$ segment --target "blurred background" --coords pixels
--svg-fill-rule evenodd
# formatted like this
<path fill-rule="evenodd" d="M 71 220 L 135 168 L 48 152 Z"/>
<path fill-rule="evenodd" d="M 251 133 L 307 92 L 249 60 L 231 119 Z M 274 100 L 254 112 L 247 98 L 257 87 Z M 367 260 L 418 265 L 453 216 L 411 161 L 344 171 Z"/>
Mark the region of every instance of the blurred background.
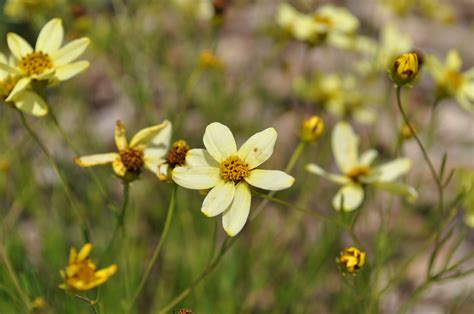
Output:
<path fill-rule="evenodd" d="M 350 45 L 310 44 L 293 39 L 277 24 L 278 1 L 131 0 L 127 1 L 14 0 L 1 2 L 0 30 L 3 53 L 7 53 L 6 32 L 15 31 L 33 44 L 41 27 L 54 16 L 63 18 L 66 42 L 87 35 L 92 42 L 83 58 L 92 64 L 85 73 L 48 91 L 47 100 L 72 143 L 68 143 L 48 117 L 28 119 L 59 164 L 90 230 L 90 240 L 95 246 L 91 256 L 102 267 L 114 262 L 119 265 L 119 272 L 89 298 L 99 297 L 101 313 L 123 313 L 123 303 L 136 287 L 163 229 L 172 184 L 159 182 L 153 174 L 145 173 L 131 187 L 130 205 L 126 220 L 126 256 L 119 247 L 107 250 L 115 219 L 112 208 L 122 206 L 122 185 L 108 166 L 92 169 L 98 181 L 73 163 L 74 156 L 114 151 L 113 132 L 116 120 L 123 120 L 129 136 L 143 128 L 168 119 L 173 122 L 173 140 L 184 139 L 193 147 L 200 149 L 205 126 L 216 120 L 231 127 L 239 145 L 257 131 L 274 126 L 279 135 L 273 156 L 263 168 L 283 170 L 299 141 L 298 134 L 302 119 L 316 113 L 325 120 L 326 132 L 314 145 L 307 145 L 292 174 L 297 179 L 293 188 L 277 193 L 277 197 L 302 207 L 323 212 L 342 220 L 351 219 L 331 209 L 331 199 L 339 187 L 306 172 L 303 166 L 310 161 L 337 173 L 330 144 L 331 129 L 339 120 L 348 119 L 360 137 L 361 151 L 374 147 L 380 152 L 378 163 L 403 155 L 414 159 L 414 167 L 404 180 L 418 190 L 420 197 L 413 205 L 383 192 L 370 191 L 354 228 L 367 254 L 367 266 L 356 276 L 342 276 L 335 261 L 341 250 L 354 244 L 345 229 L 270 202 L 256 220 L 247 224 L 234 245 L 210 275 L 175 309 L 188 308 L 199 313 L 394 313 L 423 280 L 430 249 L 421 250 L 438 226 L 433 212 L 436 202 L 436 187 L 414 141 L 399 139 L 401 121 L 396 111 L 395 90 L 384 65 L 372 51 L 374 46 L 391 51 L 416 49 L 444 60 L 449 49 L 457 49 L 463 61 L 463 71 L 474 66 L 474 2 L 470 0 L 425 0 L 289 1 L 299 12 L 310 13 L 327 4 L 345 7 L 360 23 Z M 91 310 L 79 300 L 59 289 L 59 270 L 66 266 L 70 247 L 84 245 L 81 228 L 48 161 L 22 127 L 15 111 L 3 105 L 0 112 L 0 241 L 31 301 L 41 298 L 44 302 L 32 310 L 37 313 L 87 313 Z M 458 169 L 446 192 L 446 204 L 456 208 L 452 240 L 460 239 L 459 257 L 473 250 L 474 232 L 464 221 L 473 215 L 472 203 L 456 200 L 462 188 L 474 186 L 474 116 L 452 98 L 441 101 L 432 116 L 435 82 L 426 71 L 412 89 L 403 89 L 403 100 L 416 127 L 429 144 L 429 154 L 437 165 L 447 151 L 447 169 Z M 177 209 L 166 244 L 134 312 L 154 314 L 184 289 L 208 266 L 214 247 L 225 239 L 219 216 L 211 220 L 200 213 L 202 194 L 179 188 Z M 412 313 L 472 313 L 474 286 L 471 276 L 430 286 L 411 308 Z M 4 263 L 0 265 L 0 313 L 22 313 L 22 306 Z M 408 257 L 414 257 L 401 273 L 396 272 Z M 262 200 L 253 198 L 252 209 Z M 389 282 L 391 287 L 378 294 Z"/>

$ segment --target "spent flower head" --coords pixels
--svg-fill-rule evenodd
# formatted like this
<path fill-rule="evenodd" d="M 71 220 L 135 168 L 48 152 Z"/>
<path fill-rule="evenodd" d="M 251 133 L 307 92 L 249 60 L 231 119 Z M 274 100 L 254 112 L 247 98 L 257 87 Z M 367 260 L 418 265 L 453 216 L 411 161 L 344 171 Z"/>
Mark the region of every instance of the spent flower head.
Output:
<path fill-rule="evenodd" d="M 98 270 L 96 264 L 88 257 L 93 247 L 91 243 L 88 243 L 83 246 L 78 253 L 75 248 L 71 248 L 69 258 L 69 262 L 65 269 L 60 271 L 61 276 L 64 281 L 59 287 L 63 289 L 77 291 L 85 291 L 90 290 L 106 282 L 117 270 L 117 265 L 113 264 L 105 268 Z"/>
<path fill-rule="evenodd" d="M 0 62 L 0 68 L 12 75 L 20 78 L 5 101 L 11 101 L 21 92 L 29 87 L 32 80 L 39 81 L 45 81 L 49 84 L 60 82 L 68 79 L 87 69 L 89 65 L 89 61 L 80 61 L 74 62 L 85 50 L 89 44 L 90 40 L 85 37 L 74 40 L 66 45 L 61 47 L 63 41 L 64 31 L 61 18 L 54 18 L 44 25 L 39 34 L 34 48 L 24 39 L 20 36 L 11 32 L 7 34 L 7 43 L 15 61 L 14 66 L 4 62 Z"/>
<path fill-rule="evenodd" d="M 158 168 L 158 176 L 161 181 L 165 181 L 171 179 L 171 174 L 174 168 L 181 166 L 186 166 L 186 158 L 187 154 L 191 147 L 183 140 L 179 140 L 172 144 L 164 163 L 161 164 Z"/>
<path fill-rule="evenodd" d="M 404 158 L 399 158 L 385 164 L 378 166 L 372 166 L 372 163 L 379 153 L 372 149 L 365 152 L 359 157 L 358 150 L 359 139 L 349 124 L 345 122 L 340 122 L 334 128 L 332 134 L 332 149 L 337 164 L 343 175 L 328 173 L 320 167 L 315 164 L 311 163 L 306 166 L 306 170 L 314 174 L 320 175 L 333 182 L 343 186 L 335 195 L 332 202 L 334 209 L 338 210 L 351 211 L 360 207 L 365 197 L 365 186 L 370 186 L 390 192 L 405 195 L 409 200 L 413 200 L 417 198 L 417 192 L 411 187 L 400 183 L 392 182 L 400 176 L 408 172 L 411 167 L 411 160 Z"/>
<path fill-rule="evenodd" d="M 165 157 L 168 151 L 171 135 L 172 124 L 166 120 L 160 124 L 140 130 L 132 138 L 130 142 L 127 141 L 124 125 L 121 121 L 117 121 L 115 129 L 115 142 L 118 152 L 92 155 L 75 158 L 75 162 L 82 167 L 87 167 L 106 164 L 111 164 L 116 175 L 126 181 L 132 181 L 138 178 L 144 167 L 156 174 L 158 173 L 158 167 L 166 161 Z"/>
<path fill-rule="evenodd" d="M 355 247 L 351 247 L 345 249 L 341 252 L 339 257 L 336 261 L 343 272 L 351 274 L 354 274 L 365 265 L 366 253 L 361 251 Z"/>
<path fill-rule="evenodd" d="M 249 215 L 251 204 L 251 193 L 249 185 L 263 189 L 276 191 L 288 188 L 293 184 L 294 178 L 282 171 L 257 169 L 257 167 L 270 158 L 273 152 L 273 148 L 277 138 L 277 133 L 275 129 L 269 128 L 252 136 L 238 149 L 233 135 L 229 128 L 222 124 L 215 122 L 207 126 L 203 139 L 205 149 L 192 149 L 186 154 L 186 167 L 176 167 L 172 173 L 173 180 L 179 185 L 189 189 L 204 190 L 210 189 L 202 204 L 201 210 L 207 217 L 213 217 L 222 213 L 223 228 L 229 236 L 235 236 L 241 231 L 245 224 Z"/>

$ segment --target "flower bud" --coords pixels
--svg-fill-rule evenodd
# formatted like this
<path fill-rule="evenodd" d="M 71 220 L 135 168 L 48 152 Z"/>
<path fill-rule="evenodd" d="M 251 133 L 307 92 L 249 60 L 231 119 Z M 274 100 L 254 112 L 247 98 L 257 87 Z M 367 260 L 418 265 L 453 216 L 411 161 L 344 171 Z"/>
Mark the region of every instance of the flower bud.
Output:
<path fill-rule="evenodd" d="M 416 133 L 416 129 L 415 127 L 411 122 L 409 127 L 407 124 L 403 124 L 400 129 L 400 136 L 405 140 L 410 140 L 413 136 L 413 134 L 411 130 L 412 128 Z M 411 129 L 410 127 L 411 125 Z"/>
<path fill-rule="evenodd" d="M 318 116 L 314 115 L 309 118 L 303 120 L 301 127 L 300 133 L 300 137 L 301 141 L 310 143 L 314 142 L 323 134 L 324 130 L 324 123 L 322 119 Z"/>
<path fill-rule="evenodd" d="M 389 73 L 392 80 L 399 86 L 403 86 L 411 83 L 418 75 L 422 65 L 423 59 L 421 53 L 414 51 L 407 53 L 403 54 L 395 59 L 390 68 Z"/>
<path fill-rule="evenodd" d="M 340 253 L 340 257 L 336 260 L 339 266 L 343 272 L 351 274 L 355 274 L 358 270 L 364 266 L 365 262 L 366 253 L 361 251 L 353 246 L 349 248 L 345 249 Z"/>

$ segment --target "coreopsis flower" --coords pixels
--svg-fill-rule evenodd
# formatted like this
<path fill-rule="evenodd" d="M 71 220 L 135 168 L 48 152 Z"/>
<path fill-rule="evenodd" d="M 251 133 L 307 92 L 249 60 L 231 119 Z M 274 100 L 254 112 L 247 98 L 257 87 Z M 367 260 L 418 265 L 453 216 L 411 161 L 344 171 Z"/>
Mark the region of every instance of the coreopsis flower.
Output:
<path fill-rule="evenodd" d="M 166 157 L 165 162 L 161 164 L 158 168 L 158 177 L 161 181 L 165 181 L 171 179 L 171 173 L 173 169 L 179 166 L 186 166 L 186 156 L 190 148 L 186 141 L 182 140 L 177 140 L 172 146 Z"/>
<path fill-rule="evenodd" d="M 461 58 L 457 50 L 450 50 L 447 55 L 444 64 L 439 59 L 432 55 L 427 57 L 427 69 L 434 79 L 436 83 L 436 94 L 439 99 L 451 97 L 455 98 L 457 102 L 467 110 L 473 112 L 474 112 L 474 67 L 464 72 L 461 72 L 462 62 Z"/>
<path fill-rule="evenodd" d="M 414 52 L 405 53 L 397 57 L 393 62 L 389 70 L 389 74 L 392 80 L 399 86 L 404 86 L 409 84 L 413 82 L 417 77 L 420 71 L 421 67 L 423 63 L 423 59 L 420 53 L 414 51 Z"/>
<path fill-rule="evenodd" d="M 355 247 L 351 247 L 345 249 L 341 252 L 339 257 L 336 261 L 343 272 L 351 274 L 354 274 L 365 265 L 366 253 L 361 251 Z"/>
<path fill-rule="evenodd" d="M 203 68 L 203 69 L 220 70 L 224 69 L 224 65 L 223 63 L 218 56 L 216 56 L 212 51 L 205 49 L 207 50 L 203 50 L 199 56 L 199 66 Z"/>
<path fill-rule="evenodd" d="M 416 191 L 411 187 L 400 183 L 392 182 L 411 168 L 411 160 L 404 158 L 400 158 L 379 166 L 372 166 L 372 163 L 379 153 L 372 149 L 365 152 L 359 157 L 358 150 L 359 139 L 349 124 L 345 122 L 340 122 L 334 128 L 332 134 L 332 149 L 337 165 L 343 174 L 332 174 L 327 172 L 315 164 L 310 163 L 306 166 L 306 170 L 314 174 L 320 175 L 333 182 L 342 185 L 342 188 L 337 192 L 332 201 L 332 204 L 335 210 L 351 211 L 360 207 L 364 199 L 365 192 L 364 189 L 369 186 L 406 196 L 408 200 L 412 200 L 416 199 L 417 195 Z"/>
<path fill-rule="evenodd" d="M 299 12 L 286 2 L 279 5 L 276 18 L 278 25 L 288 34 L 298 40 L 306 42 L 313 45 L 323 43 L 329 43 L 342 48 L 346 48 L 351 37 L 353 37 L 359 26 L 358 20 L 344 8 L 329 5 L 325 5 L 314 12 L 306 14 Z"/>
<path fill-rule="evenodd" d="M 319 116 L 315 115 L 303 120 L 300 131 L 300 140 L 304 142 L 310 143 L 314 142 L 323 134 L 324 130 L 324 122 Z"/>
<path fill-rule="evenodd" d="M 223 228 L 229 236 L 235 236 L 242 230 L 248 218 L 251 205 L 251 196 L 250 185 L 258 188 L 275 191 L 286 189 L 293 184 L 294 178 L 282 171 L 256 169 L 263 163 L 271 157 L 277 136 L 277 131 L 271 127 L 252 136 L 238 149 L 232 133 L 225 125 L 215 122 L 207 126 L 203 139 L 205 149 L 190 149 L 186 156 L 186 167 L 176 167 L 172 173 L 173 180 L 179 185 L 189 189 L 204 190 L 211 189 L 205 198 L 202 205 L 201 210 L 207 217 L 213 217 L 222 213 Z"/>
<path fill-rule="evenodd" d="M 303 78 L 299 78 L 295 81 L 294 86 L 295 93 L 304 100 L 313 103 L 323 105 L 326 110 L 332 114 L 340 118 L 351 116 L 360 123 L 369 124 L 375 121 L 376 117 L 376 113 L 374 109 L 370 107 L 365 96 L 358 85 L 357 79 L 352 75 L 325 74 L 315 73 L 313 78 L 309 80 Z"/>
<path fill-rule="evenodd" d="M 10 50 L 15 59 L 15 67 L 3 62 L 0 63 L 0 68 L 12 75 L 20 77 L 20 78 L 6 100 L 11 101 L 16 97 L 18 93 L 28 88 L 33 80 L 38 81 L 44 80 L 51 84 L 66 80 L 78 74 L 90 66 L 88 61 L 80 61 L 74 62 L 85 50 L 89 44 L 90 40 L 85 37 L 74 40 L 66 45 L 61 47 L 63 41 L 64 31 L 61 18 L 54 18 L 44 25 L 40 32 L 34 50 L 27 41 L 20 36 L 14 33 L 7 33 L 7 43 Z"/>
<path fill-rule="evenodd" d="M 118 268 L 117 265 L 113 264 L 105 268 L 98 270 L 96 264 L 88 257 L 93 247 L 92 243 L 88 243 L 83 246 L 78 253 L 75 248 L 71 248 L 69 258 L 69 262 L 65 269 L 60 271 L 60 274 L 64 281 L 59 287 L 62 289 L 77 291 L 85 291 L 90 290 L 106 282 L 111 276 L 115 274 Z"/>
<path fill-rule="evenodd" d="M 19 92 L 13 97 L 9 97 L 21 77 L 18 75 L 7 72 L 0 68 L 0 99 L 6 103 L 15 107 L 24 112 L 37 116 L 44 116 L 48 111 L 48 107 L 44 100 L 29 87 L 26 88 Z M 8 58 L 0 52 L 0 63 L 9 64 L 10 66 L 14 66 L 14 62 L 13 58 L 6 59 Z"/>
<path fill-rule="evenodd" d="M 82 167 L 88 167 L 98 165 L 111 164 L 116 175 L 126 181 L 132 181 L 138 178 L 144 167 L 157 175 L 159 166 L 166 161 L 164 158 L 168 151 L 171 135 L 171 123 L 166 120 L 160 124 L 143 129 L 136 133 L 132 138 L 130 142 L 127 141 L 124 125 L 121 121 L 117 121 L 115 129 L 115 142 L 118 152 L 92 155 L 75 158 L 75 162 Z"/>

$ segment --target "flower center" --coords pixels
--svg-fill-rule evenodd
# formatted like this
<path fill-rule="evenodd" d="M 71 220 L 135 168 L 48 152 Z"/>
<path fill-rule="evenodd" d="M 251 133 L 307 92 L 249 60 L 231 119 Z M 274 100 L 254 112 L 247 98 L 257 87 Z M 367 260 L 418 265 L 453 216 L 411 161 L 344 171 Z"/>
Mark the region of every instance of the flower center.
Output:
<path fill-rule="evenodd" d="M 369 172 L 369 167 L 365 166 L 356 166 L 346 173 L 346 176 L 350 178 L 353 182 L 358 182 L 360 181 L 360 177 L 368 174 Z"/>
<path fill-rule="evenodd" d="M 143 158 L 144 154 L 142 150 L 141 149 L 127 148 L 129 149 L 124 150 L 119 153 L 121 160 L 123 164 L 126 168 L 128 172 L 136 173 L 140 172 L 144 164 L 144 162 Z"/>
<path fill-rule="evenodd" d="M 2 81 L 0 81 L 0 97 L 4 99 L 8 97 L 8 96 L 11 92 L 15 86 L 19 79 L 17 76 L 13 76 L 9 75 Z"/>
<path fill-rule="evenodd" d="M 333 23 L 331 19 L 329 17 L 317 14 L 316 13 L 313 17 L 314 21 L 319 22 L 317 23 L 325 24 L 327 26 L 331 26 L 332 22 Z"/>
<path fill-rule="evenodd" d="M 173 144 L 171 149 L 170 150 L 166 159 L 166 161 L 171 169 L 173 169 L 177 166 L 181 166 L 185 165 L 186 155 L 190 148 L 184 140 L 178 140 Z"/>
<path fill-rule="evenodd" d="M 28 54 L 21 59 L 19 63 L 19 66 L 22 70 L 27 76 L 38 75 L 44 72 L 45 70 L 53 68 L 53 64 L 52 60 L 48 54 L 40 51 L 35 51 Z"/>
<path fill-rule="evenodd" d="M 236 156 L 231 156 L 221 162 L 220 167 L 220 175 L 226 182 L 231 181 L 236 183 L 241 181 L 241 180 L 249 175 L 249 171 L 248 164 L 243 161 L 240 157 Z"/>
<path fill-rule="evenodd" d="M 95 269 L 94 264 L 87 260 L 86 260 L 77 265 L 79 268 L 77 272 L 73 277 L 74 278 L 85 282 L 89 282 L 93 280 L 94 278 L 95 273 Z"/>
<path fill-rule="evenodd" d="M 446 74 L 446 78 L 448 82 L 454 89 L 458 89 L 463 83 L 463 76 L 457 71 L 448 71 Z"/>

